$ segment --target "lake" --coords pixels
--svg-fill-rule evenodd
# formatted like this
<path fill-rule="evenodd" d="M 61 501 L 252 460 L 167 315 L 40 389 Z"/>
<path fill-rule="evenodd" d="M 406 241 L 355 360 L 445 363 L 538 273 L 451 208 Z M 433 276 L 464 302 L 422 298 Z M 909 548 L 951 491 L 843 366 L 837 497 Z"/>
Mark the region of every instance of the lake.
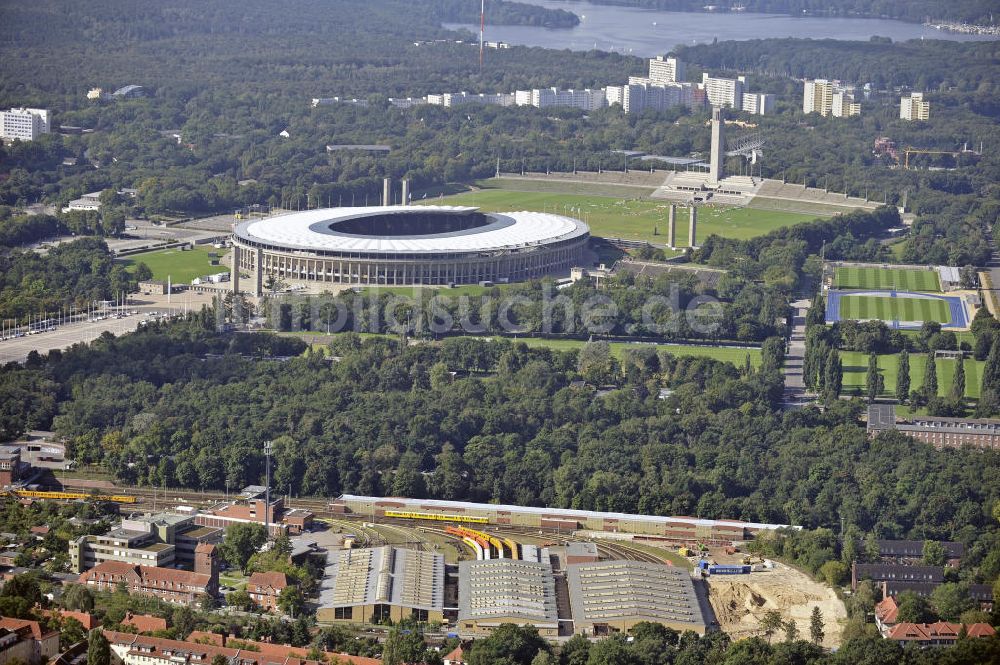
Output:
<path fill-rule="evenodd" d="M 580 25 L 569 29 L 552 29 L 522 26 L 486 26 L 486 40 L 557 49 L 585 50 L 597 49 L 648 57 L 666 53 L 679 43 L 691 44 L 730 40 L 744 40 L 762 38 L 833 38 L 842 40 L 865 41 L 876 35 L 899 41 L 914 39 L 940 39 L 964 41 L 996 39 L 988 36 L 947 33 L 924 25 L 882 19 L 809 17 L 745 13 L 704 13 L 670 12 L 552 0 L 520 0 L 548 8 L 569 10 L 581 17 Z M 479 25 L 444 24 L 445 28 L 454 29 L 463 28 L 478 34 Z"/>

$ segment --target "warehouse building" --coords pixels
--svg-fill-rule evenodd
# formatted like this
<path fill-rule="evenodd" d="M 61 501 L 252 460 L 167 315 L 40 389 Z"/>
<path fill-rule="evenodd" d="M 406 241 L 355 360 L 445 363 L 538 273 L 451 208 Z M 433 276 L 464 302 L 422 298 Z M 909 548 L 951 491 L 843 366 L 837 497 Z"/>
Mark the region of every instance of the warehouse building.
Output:
<path fill-rule="evenodd" d="M 371 518 L 396 518 L 518 526 L 566 531 L 585 530 L 641 534 L 680 544 L 704 543 L 710 545 L 725 546 L 751 539 L 755 533 L 789 527 L 781 524 L 748 523 L 736 520 L 713 520 L 688 517 L 671 517 L 599 512 L 580 510 L 418 499 L 369 497 L 344 494 L 332 502 L 329 507 L 334 513 L 362 515 Z"/>
<path fill-rule="evenodd" d="M 705 635 L 706 627 L 690 574 L 684 569 L 647 562 L 618 560 L 587 563 L 570 564 L 567 569 L 569 594 L 575 632 L 589 637 L 604 636 L 616 633 L 626 633 L 639 622 L 657 623 L 681 632 L 689 630 Z"/>
<path fill-rule="evenodd" d="M 385 546 L 383 547 L 330 552 L 324 577 L 320 590 L 320 607 L 317 612 L 317 621 L 327 623 L 337 622 L 352 623 L 384 622 L 389 619 L 396 623 L 407 617 L 422 622 L 443 621 L 444 580 L 445 570 L 443 555 Z"/>
<path fill-rule="evenodd" d="M 554 576 L 551 564 L 509 559 L 491 559 L 459 562 L 459 600 L 458 631 L 463 635 L 485 635 L 503 624 L 534 625 L 542 637 L 553 638 L 559 635 L 559 625 Z"/>

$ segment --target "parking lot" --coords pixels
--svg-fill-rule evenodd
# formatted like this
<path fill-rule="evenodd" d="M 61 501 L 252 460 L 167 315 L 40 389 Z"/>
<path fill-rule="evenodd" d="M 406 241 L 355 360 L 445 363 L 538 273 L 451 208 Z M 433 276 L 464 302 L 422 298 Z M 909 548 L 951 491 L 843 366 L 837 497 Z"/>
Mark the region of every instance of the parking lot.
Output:
<path fill-rule="evenodd" d="M 201 306 L 212 302 L 212 294 L 186 292 L 172 295 L 168 303 L 167 296 L 134 296 L 125 310 L 138 312 L 118 318 L 112 317 L 97 321 L 83 321 L 62 325 L 50 331 L 0 341 L 0 364 L 11 362 L 23 362 L 32 350 L 43 354 L 54 349 L 65 349 L 77 343 L 90 342 L 99 337 L 104 331 L 118 335 L 136 330 L 140 323 L 154 317 L 180 315 L 188 311 L 197 311 Z"/>

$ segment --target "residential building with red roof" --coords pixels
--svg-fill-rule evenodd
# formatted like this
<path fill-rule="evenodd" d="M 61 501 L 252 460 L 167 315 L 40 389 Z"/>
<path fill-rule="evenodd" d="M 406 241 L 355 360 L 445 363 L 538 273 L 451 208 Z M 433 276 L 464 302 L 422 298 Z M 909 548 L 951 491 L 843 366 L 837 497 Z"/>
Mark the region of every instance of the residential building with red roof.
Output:
<path fill-rule="evenodd" d="M 122 665 L 210 665 L 215 656 L 225 657 L 231 665 L 325 665 L 317 661 L 307 659 L 308 649 L 258 642 L 240 641 L 232 647 L 216 644 L 202 644 L 189 639 L 185 641 L 160 638 L 105 630 L 104 634 L 109 641 L 113 654 L 113 661 Z M 345 654 L 324 652 L 325 662 L 346 665 L 381 665 L 382 660 Z"/>
<path fill-rule="evenodd" d="M 138 565 L 115 561 L 105 561 L 80 575 L 79 583 L 87 585 L 96 590 L 114 591 L 121 584 L 125 584 L 131 593 L 156 597 L 167 602 L 185 605 L 195 604 L 202 595 L 216 596 L 218 589 L 218 575 L 167 568 Z"/>
<path fill-rule="evenodd" d="M 888 632 L 885 638 L 902 642 L 912 642 L 924 646 L 949 646 L 956 643 L 963 628 L 962 624 L 939 621 L 931 624 L 919 624 L 903 622 L 896 625 Z M 967 637 L 976 639 L 992 637 L 996 632 L 990 625 L 982 623 L 964 625 Z"/>
<path fill-rule="evenodd" d="M 876 624 L 884 638 L 889 632 L 898 622 L 898 605 L 894 597 L 888 596 L 875 605 L 875 616 Z"/>
<path fill-rule="evenodd" d="M 7 663 L 16 658 L 29 665 L 40 665 L 47 662 L 59 653 L 59 631 L 47 631 L 36 621 L 5 617 L 0 617 L 0 662 Z"/>
<path fill-rule="evenodd" d="M 149 633 L 167 629 L 167 622 L 165 618 L 142 614 L 135 615 L 129 611 L 121 622 L 121 626 L 130 626 L 136 629 L 140 633 Z"/>
<path fill-rule="evenodd" d="M 258 606 L 267 610 L 274 610 L 278 608 L 277 601 L 280 594 L 289 584 L 288 578 L 284 573 L 273 571 L 269 572 L 256 572 L 251 575 L 247 584 L 246 591 Z"/>

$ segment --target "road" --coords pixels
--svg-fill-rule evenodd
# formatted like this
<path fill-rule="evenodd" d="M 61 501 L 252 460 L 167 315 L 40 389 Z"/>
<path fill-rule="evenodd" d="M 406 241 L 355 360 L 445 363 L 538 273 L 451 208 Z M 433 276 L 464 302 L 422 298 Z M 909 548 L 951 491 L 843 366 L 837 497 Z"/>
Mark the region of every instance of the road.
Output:
<path fill-rule="evenodd" d="M 136 330 L 141 321 L 149 320 L 148 313 L 155 312 L 159 314 L 179 315 L 187 311 L 200 309 L 201 305 L 212 303 L 212 294 L 188 292 L 172 295 L 168 304 L 166 296 L 133 296 L 127 310 L 137 310 L 139 314 L 127 316 L 121 319 L 111 318 L 96 322 L 83 321 L 59 326 L 53 331 L 19 337 L 0 341 L 0 365 L 12 362 L 24 362 L 32 350 L 44 354 L 54 349 L 66 349 L 75 344 L 93 341 L 106 331 L 118 335 Z"/>
<path fill-rule="evenodd" d="M 783 369 L 785 384 L 783 401 L 785 408 L 799 408 L 806 402 L 803 372 L 803 366 L 805 351 L 805 342 L 806 314 L 811 304 L 810 300 L 802 299 L 792 303 L 793 311 L 792 330 L 784 362 Z"/>

